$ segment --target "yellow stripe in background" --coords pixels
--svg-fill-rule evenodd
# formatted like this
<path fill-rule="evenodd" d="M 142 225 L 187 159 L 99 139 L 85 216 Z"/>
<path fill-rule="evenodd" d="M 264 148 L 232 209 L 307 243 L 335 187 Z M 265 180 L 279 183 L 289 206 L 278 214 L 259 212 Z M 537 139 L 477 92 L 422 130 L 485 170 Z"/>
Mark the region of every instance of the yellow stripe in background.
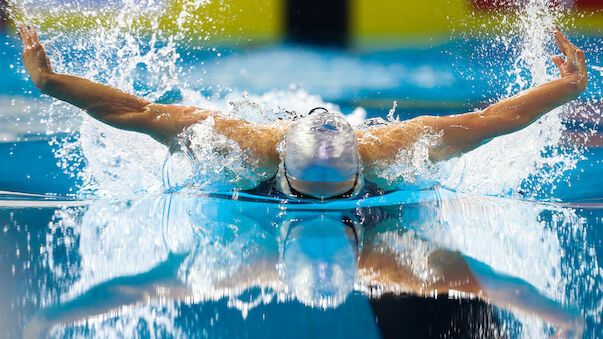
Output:
<path fill-rule="evenodd" d="M 284 0 L 214 0 L 200 6 L 195 6 L 193 1 L 181 0 L 166 0 L 165 9 L 160 11 L 162 16 L 159 20 L 159 27 L 152 27 L 150 19 L 141 15 L 132 23 L 137 27 L 143 27 L 150 32 L 154 29 L 170 32 L 183 31 L 191 38 L 193 43 L 197 41 L 203 44 L 206 36 L 210 39 L 230 44 L 234 43 L 246 45 L 258 43 L 275 42 L 280 41 L 284 35 Z M 43 29 L 51 28 L 79 30 L 103 26 L 107 27 L 114 24 L 113 20 L 118 13 L 118 9 L 107 7 L 100 10 L 64 9 L 58 12 L 47 9 L 28 8 L 27 11 L 36 11 L 37 22 L 31 22 Z M 13 11 L 12 20 L 18 22 L 31 21 L 17 5 Z M 186 13 L 184 22 L 180 27 L 177 23 L 182 13 Z"/>
<path fill-rule="evenodd" d="M 414 0 L 410 1 L 396 0 L 350 0 L 350 39 L 353 46 L 362 47 L 396 45 L 401 43 L 426 46 L 449 39 L 452 32 L 461 32 L 475 30 L 480 31 L 498 29 L 504 29 L 500 23 L 503 18 L 513 21 L 514 14 L 497 14 L 491 11 L 477 10 L 473 7 L 471 0 Z M 595 13 L 577 12 L 567 16 L 564 20 L 571 22 L 570 26 L 589 34 L 603 35 L 603 11 Z"/>
<path fill-rule="evenodd" d="M 192 17 L 200 19 L 185 23 L 184 27 L 194 31 L 211 33 L 210 39 L 238 41 L 244 44 L 277 41 L 284 37 L 284 0 L 214 0 L 192 12 Z M 179 0 L 171 0 L 171 13 L 162 19 L 162 24 L 169 29 L 175 30 L 179 28 L 174 24 L 187 1 Z M 211 17 L 212 21 L 206 20 Z"/>

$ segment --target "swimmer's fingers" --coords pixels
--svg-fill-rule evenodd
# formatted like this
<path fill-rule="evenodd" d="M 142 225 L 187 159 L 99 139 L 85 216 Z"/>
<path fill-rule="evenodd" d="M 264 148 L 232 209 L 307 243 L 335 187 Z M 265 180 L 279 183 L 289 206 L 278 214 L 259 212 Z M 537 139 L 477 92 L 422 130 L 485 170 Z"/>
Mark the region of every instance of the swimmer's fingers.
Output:
<path fill-rule="evenodd" d="M 555 38 L 555 42 L 559 48 L 563 54 L 563 55 L 567 55 L 570 49 L 570 43 L 561 32 L 557 27 L 553 27 L 553 37 Z"/>
<path fill-rule="evenodd" d="M 19 32 L 19 36 L 23 42 L 24 50 L 25 51 L 32 49 L 38 45 L 40 45 L 35 29 L 31 28 L 30 27 L 23 24 L 20 24 L 18 34 Z"/>
<path fill-rule="evenodd" d="M 19 36 L 23 43 L 25 49 L 29 48 L 30 44 L 29 33 L 26 28 L 24 24 L 21 23 L 19 26 L 19 31 L 18 29 Z"/>
<path fill-rule="evenodd" d="M 561 32 L 555 27 L 552 29 L 554 37 L 556 43 L 559 47 L 563 53 L 564 55 L 569 56 L 571 53 L 573 47 L 575 47 L 572 43 L 567 40 Z"/>
<path fill-rule="evenodd" d="M 41 80 L 40 74 L 52 72 L 50 61 L 43 47 L 38 40 L 37 34 L 34 28 L 20 23 L 18 32 L 23 44 L 23 50 L 22 57 L 25 68 L 37 85 L 37 80 Z"/>
<path fill-rule="evenodd" d="M 558 68 L 562 76 L 566 76 L 567 74 L 567 72 L 564 67 L 565 61 L 562 56 L 558 55 L 552 57 L 552 60 L 554 63 Z"/>
<path fill-rule="evenodd" d="M 37 46 L 41 46 L 41 45 L 38 38 L 37 33 L 34 27 L 30 25 L 27 25 L 25 30 L 27 34 L 28 38 L 28 41 L 31 47 L 33 48 Z"/>
<path fill-rule="evenodd" d="M 40 44 L 39 39 L 37 35 L 37 32 L 33 26 L 30 26 L 30 32 L 33 44 Z"/>
<path fill-rule="evenodd" d="M 572 43 L 554 26 L 553 31 L 554 36 L 557 44 L 563 53 L 567 58 L 567 62 L 561 63 L 561 67 L 559 61 L 563 59 L 558 56 L 553 57 L 553 61 L 556 65 L 564 70 L 565 74 L 577 72 L 582 73 L 586 73 L 585 55 L 584 51 L 576 46 Z M 563 71 L 561 75 L 564 75 Z"/>
<path fill-rule="evenodd" d="M 579 48 L 568 40 L 557 28 L 554 28 L 553 31 L 556 43 L 559 47 L 565 56 L 567 56 L 568 62 L 580 63 L 581 56 L 584 60 L 584 51 Z"/>

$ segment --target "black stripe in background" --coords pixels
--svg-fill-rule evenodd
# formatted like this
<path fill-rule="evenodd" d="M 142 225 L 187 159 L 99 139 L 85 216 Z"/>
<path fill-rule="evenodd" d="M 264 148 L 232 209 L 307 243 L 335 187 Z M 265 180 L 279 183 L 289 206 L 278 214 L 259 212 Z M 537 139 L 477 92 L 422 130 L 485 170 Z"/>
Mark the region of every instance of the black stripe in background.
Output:
<path fill-rule="evenodd" d="M 294 42 L 326 45 L 345 46 L 348 40 L 349 16 L 349 0 L 285 0 L 286 4 L 285 9 L 286 26 L 288 38 Z"/>

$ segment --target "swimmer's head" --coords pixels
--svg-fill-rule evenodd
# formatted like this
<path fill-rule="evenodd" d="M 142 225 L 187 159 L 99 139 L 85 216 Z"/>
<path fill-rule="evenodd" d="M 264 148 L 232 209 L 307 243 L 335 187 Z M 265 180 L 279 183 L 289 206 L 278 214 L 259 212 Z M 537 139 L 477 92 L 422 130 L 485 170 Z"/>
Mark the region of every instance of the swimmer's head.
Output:
<path fill-rule="evenodd" d="M 354 130 L 341 113 L 332 113 L 323 108 L 314 108 L 309 115 L 297 121 L 287 133 L 283 149 L 283 156 L 284 174 L 291 189 L 304 195 L 322 199 L 326 199 L 346 194 L 354 190 L 357 185 L 360 174 L 361 164 Z"/>

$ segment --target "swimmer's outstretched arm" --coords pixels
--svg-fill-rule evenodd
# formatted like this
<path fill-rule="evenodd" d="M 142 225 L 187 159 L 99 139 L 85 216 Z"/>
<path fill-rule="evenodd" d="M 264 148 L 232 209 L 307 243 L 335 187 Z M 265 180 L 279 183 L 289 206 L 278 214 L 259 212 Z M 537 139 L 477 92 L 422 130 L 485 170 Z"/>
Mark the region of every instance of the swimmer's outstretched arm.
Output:
<path fill-rule="evenodd" d="M 567 40 L 557 28 L 553 28 L 555 41 L 567 59 L 555 55 L 552 60 L 560 70 L 561 78 L 527 90 L 490 106 L 481 111 L 463 114 L 437 117 L 433 116 L 424 116 L 374 129 L 369 132 L 359 132 L 359 149 L 365 163 L 376 160 L 385 159 L 395 156 L 400 149 L 412 145 L 420 136 L 430 133 L 441 133 L 440 142 L 430 149 L 430 157 L 432 161 L 446 160 L 472 150 L 498 136 L 514 132 L 525 128 L 547 112 L 576 98 L 583 92 L 587 84 L 587 75 L 584 51 L 580 49 Z"/>
<path fill-rule="evenodd" d="M 19 28 L 19 34 L 24 46 L 23 55 L 23 63 L 36 87 L 43 93 L 69 103 L 84 110 L 92 117 L 116 128 L 144 133 L 166 145 L 171 144 L 174 138 L 186 128 L 210 117 L 214 118 L 214 130 L 237 142 L 243 150 L 248 150 L 257 155 L 262 167 L 269 167 L 278 165 L 279 158 L 276 148 L 281 136 L 287 129 L 288 125 L 256 125 L 237 119 L 224 116 L 219 113 L 194 107 L 158 104 L 111 87 L 74 76 L 53 72 L 49 59 L 37 36 L 35 29 L 21 24 Z"/>

